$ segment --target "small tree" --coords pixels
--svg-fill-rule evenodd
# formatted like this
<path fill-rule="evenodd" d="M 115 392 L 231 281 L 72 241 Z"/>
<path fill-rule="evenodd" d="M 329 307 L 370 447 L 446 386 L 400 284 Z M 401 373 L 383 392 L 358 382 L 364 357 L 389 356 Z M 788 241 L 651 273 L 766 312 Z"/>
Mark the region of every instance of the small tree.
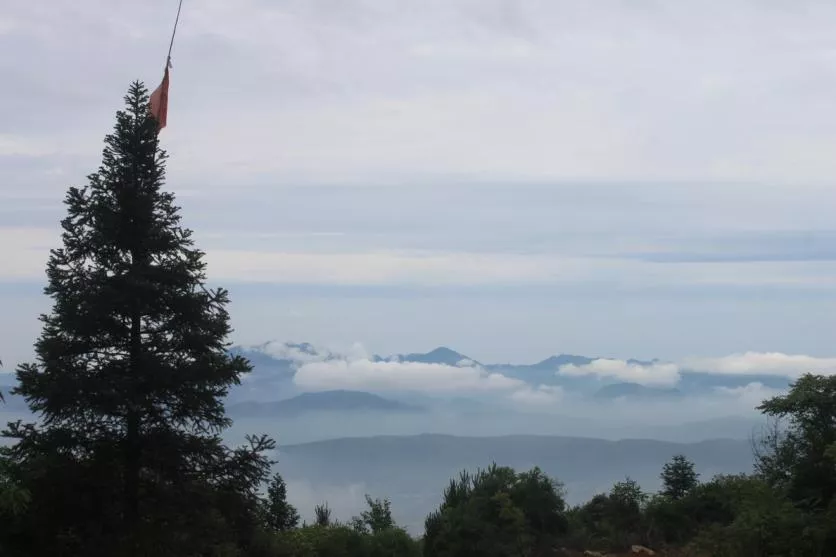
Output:
<path fill-rule="evenodd" d="M 660 475 L 663 483 L 662 493 L 665 495 L 674 499 L 680 499 L 697 486 L 699 476 L 695 471 L 694 463 L 690 461 L 682 454 L 673 457 L 669 462 L 664 465 L 663 470 Z"/>
<path fill-rule="evenodd" d="M 300 518 L 296 508 L 287 501 L 287 491 L 285 482 L 280 474 L 276 473 L 272 478 L 268 486 L 267 497 L 263 504 L 264 522 L 268 529 L 273 531 L 280 532 L 290 530 L 297 527 Z"/>
<path fill-rule="evenodd" d="M 369 509 L 361 513 L 361 522 L 374 534 L 396 527 L 391 511 L 391 503 L 389 499 L 373 499 L 367 494 L 365 498 Z"/>
<path fill-rule="evenodd" d="M 332 511 L 329 507 L 327 502 L 319 505 L 316 505 L 314 510 L 315 516 L 315 523 L 317 526 L 326 527 L 332 525 L 331 518 Z"/>

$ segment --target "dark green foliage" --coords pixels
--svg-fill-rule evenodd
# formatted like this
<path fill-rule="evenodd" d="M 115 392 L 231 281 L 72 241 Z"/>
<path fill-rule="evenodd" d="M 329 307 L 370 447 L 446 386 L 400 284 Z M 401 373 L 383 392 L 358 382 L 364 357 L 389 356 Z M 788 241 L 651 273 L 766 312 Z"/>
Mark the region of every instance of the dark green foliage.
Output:
<path fill-rule="evenodd" d="M 609 493 L 596 495 L 584 505 L 572 508 L 569 512 L 569 517 L 572 534 L 572 545 L 578 545 L 588 548 L 592 547 L 613 550 L 623 550 L 631 545 L 644 541 L 643 512 L 647 496 L 633 479 L 627 478 L 623 481 L 615 483 Z"/>
<path fill-rule="evenodd" d="M 627 482 L 618 483 L 609 494 L 596 496 L 588 503 L 569 512 L 571 528 L 570 543 L 578 547 L 606 550 L 623 550 L 626 541 L 633 540 L 658 548 L 687 546 L 698 554 L 720 557 L 819 556 L 836 554 L 836 448 L 836 378 L 806 375 L 793 385 L 788 394 L 765 401 L 760 408 L 766 415 L 785 421 L 785 426 L 776 421 L 757 445 L 757 475 L 718 476 L 700 485 L 691 463 L 679 455 L 665 465 L 662 475 L 663 491 L 642 505 L 639 489 Z"/>
<path fill-rule="evenodd" d="M 803 513 L 760 479 L 743 477 L 729 477 L 713 481 L 714 498 L 725 496 L 727 508 L 714 510 L 693 519 L 700 527 L 691 545 L 712 555 L 723 556 L 759 556 L 764 555 L 799 556 L 820 555 L 820 543 L 807 533 Z M 687 507 L 682 512 L 689 512 Z"/>
<path fill-rule="evenodd" d="M 310 526 L 282 533 L 275 537 L 270 553 L 271 557 L 419 557 L 420 553 L 419 543 L 402 530 L 397 528 L 390 528 L 374 534 L 358 532 L 350 527 L 337 525 L 328 527 L 318 526 Z"/>
<path fill-rule="evenodd" d="M 22 395 L 39 418 L 39 424 L 11 423 L 4 435 L 15 442 L 5 461 L 32 496 L 28 510 L 3 532 L 30 545 L 21 553 L 33 555 L 209 555 L 245 547 L 257 524 L 257 490 L 270 465 L 263 453 L 275 447 L 268 438 L 251 438 L 249 446 L 233 450 L 223 445 L 219 434 L 229 425 L 221 399 L 250 367 L 245 359 L 228 356 L 226 338 L 230 331 L 226 290 L 206 290 L 204 254 L 192 246 L 191 231 L 182 226 L 173 195 L 162 190 L 166 153 L 160 149 L 155 124 L 148 114 L 147 89 L 135 82 L 126 97 L 126 110 L 118 112 L 114 132 L 106 137 L 102 165 L 84 188 L 70 187 L 65 200 L 68 215 L 62 222 L 62 247 L 50 252 L 45 293 L 53 300 L 52 312 L 41 316 L 43 331 L 35 345 L 37 362 L 18 367 L 15 394 Z"/>
<path fill-rule="evenodd" d="M 690 462 L 684 455 L 675 455 L 670 462 L 666 463 L 660 476 L 663 482 L 663 488 L 662 493 L 674 499 L 680 499 L 684 496 L 698 484 L 698 479 L 699 475 L 695 472 L 694 463 Z"/>
<path fill-rule="evenodd" d="M 320 505 L 317 505 L 314 510 L 315 514 L 315 525 L 319 526 L 324 527 L 331 525 L 331 516 L 332 512 L 327 503 L 327 502 Z"/>
<path fill-rule="evenodd" d="M 438 557 L 545 555 L 550 553 L 555 542 L 568 529 L 564 513 L 565 505 L 560 484 L 547 477 L 537 468 L 525 473 L 516 473 L 513 469 L 494 465 L 485 470 L 480 470 L 474 476 L 463 472 L 458 480 L 453 479 L 445 491 L 442 505 L 426 519 L 423 555 Z"/>
<path fill-rule="evenodd" d="M 281 475 L 276 472 L 273 476 L 268 486 L 267 497 L 262 504 L 262 509 L 264 524 L 268 530 L 276 532 L 283 532 L 297 527 L 300 519 L 296 508 L 287 501 L 287 492 L 286 485 Z"/>
<path fill-rule="evenodd" d="M 787 395 L 775 397 L 763 402 L 759 409 L 768 416 L 787 421 L 786 429 L 774 428 L 767 437 L 765 445 L 759 456 L 759 470 L 773 486 L 785 489 L 792 502 L 813 511 L 823 511 L 828 508 L 836 493 L 836 461 L 833 457 L 836 444 L 836 376 L 823 376 L 806 374 L 798 380 Z"/>
<path fill-rule="evenodd" d="M 369 532 L 376 534 L 396 527 L 391 510 L 391 502 L 387 499 L 373 499 L 367 494 L 365 498 L 368 506 L 368 510 L 362 512 L 361 516 L 352 518 L 352 527 L 359 532 Z"/>

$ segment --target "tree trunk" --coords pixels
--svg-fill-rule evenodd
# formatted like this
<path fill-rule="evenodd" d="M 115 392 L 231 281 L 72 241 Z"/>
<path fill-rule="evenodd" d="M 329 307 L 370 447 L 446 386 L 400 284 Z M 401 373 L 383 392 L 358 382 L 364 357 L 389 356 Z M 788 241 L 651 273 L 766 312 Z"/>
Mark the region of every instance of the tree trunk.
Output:
<path fill-rule="evenodd" d="M 128 545 L 128 556 L 133 557 L 139 555 L 137 532 L 139 524 L 139 494 L 141 447 L 140 434 L 140 408 L 138 402 L 137 384 L 142 370 L 142 343 L 141 330 L 142 318 L 138 300 L 134 298 L 131 319 L 128 378 L 127 379 L 128 391 L 125 448 L 124 514 L 125 540 Z M 137 252 L 132 250 L 131 282 L 135 284 L 140 261 Z"/>

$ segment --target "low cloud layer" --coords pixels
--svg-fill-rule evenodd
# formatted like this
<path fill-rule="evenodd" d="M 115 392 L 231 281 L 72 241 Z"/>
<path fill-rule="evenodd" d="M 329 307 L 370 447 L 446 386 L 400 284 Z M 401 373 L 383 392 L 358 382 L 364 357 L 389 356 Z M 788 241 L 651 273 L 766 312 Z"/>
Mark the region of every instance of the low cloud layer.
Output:
<path fill-rule="evenodd" d="M 352 516 L 360 514 L 366 507 L 365 496 L 368 490 L 364 484 L 332 485 L 314 484 L 308 481 L 293 479 L 287 481 L 287 497 L 289 502 L 296 507 L 302 520 L 313 523 L 315 519 L 315 507 L 326 503 L 332 512 L 332 519 L 343 521 L 348 521 Z"/>
<path fill-rule="evenodd" d="M 743 405 L 754 408 L 758 406 L 765 400 L 773 397 L 779 395 L 781 391 L 767 387 L 759 382 L 753 382 L 739 387 L 717 387 L 716 392 L 722 396 L 730 398 L 738 401 Z"/>
<path fill-rule="evenodd" d="M 674 386 L 680 379 L 679 368 L 676 364 L 666 363 L 657 363 L 647 364 L 630 362 L 616 359 L 597 359 L 588 364 L 580 365 L 569 364 L 561 367 L 557 373 L 566 376 L 594 376 L 607 379 L 615 379 L 619 381 L 630 382 L 650 386 Z"/>
<path fill-rule="evenodd" d="M 584 365 L 569 364 L 561 367 L 557 373 L 564 376 L 593 376 L 605 379 L 635 383 L 648 386 L 672 387 L 678 383 L 683 372 L 696 372 L 721 375 L 737 375 L 770 376 L 794 379 L 806 373 L 829 375 L 836 374 L 836 358 L 824 358 L 798 354 L 786 354 L 778 352 L 746 352 L 719 357 L 689 357 L 677 362 L 661 363 L 644 363 L 614 359 L 598 359 Z"/>
<path fill-rule="evenodd" d="M 536 388 L 532 387 L 524 388 L 514 392 L 509 396 L 510 400 L 521 405 L 538 407 L 545 406 L 552 406 L 561 401 L 564 395 L 563 389 L 558 386 L 540 385 Z"/>
<path fill-rule="evenodd" d="M 829 375 L 836 374 L 836 358 L 822 358 L 799 354 L 787 354 L 776 352 L 761 353 L 757 352 L 745 352 L 717 358 L 690 358 L 683 360 L 682 365 L 688 369 L 710 373 L 749 375 L 768 375 L 791 378 L 795 378 L 806 373 Z"/>
<path fill-rule="evenodd" d="M 377 362 L 369 359 L 337 360 L 306 363 L 300 366 L 294 378 L 294 383 L 302 389 L 317 390 L 346 389 L 384 391 L 414 391 L 430 393 L 473 392 L 505 392 L 514 391 L 525 387 L 525 382 L 510 378 L 498 373 L 490 373 L 478 367 L 470 366 L 453 366 L 429 363 L 382 361 Z"/>

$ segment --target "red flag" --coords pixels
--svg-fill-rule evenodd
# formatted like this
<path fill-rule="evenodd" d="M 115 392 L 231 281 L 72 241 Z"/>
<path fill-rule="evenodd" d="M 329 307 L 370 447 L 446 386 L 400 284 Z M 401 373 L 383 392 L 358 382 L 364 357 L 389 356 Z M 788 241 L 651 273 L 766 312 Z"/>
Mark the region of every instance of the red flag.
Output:
<path fill-rule="evenodd" d="M 166 66 L 163 79 L 161 83 L 150 96 L 150 113 L 158 121 L 158 129 L 162 129 L 166 126 L 168 105 L 169 85 L 169 62 Z"/>

